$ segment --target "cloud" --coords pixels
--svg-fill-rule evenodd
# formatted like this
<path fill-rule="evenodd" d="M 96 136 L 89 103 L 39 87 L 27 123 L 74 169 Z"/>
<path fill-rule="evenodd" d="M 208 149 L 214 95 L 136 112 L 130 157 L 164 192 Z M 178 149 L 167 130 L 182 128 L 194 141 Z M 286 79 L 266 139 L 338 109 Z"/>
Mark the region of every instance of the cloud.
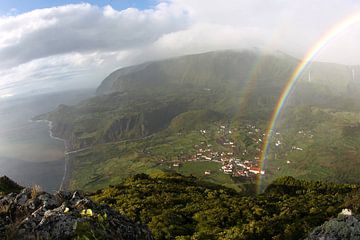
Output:
<path fill-rule="evenodd" d="M 337 23 L 343 19 L 355 13 L 360 14 L 360 2 L 349 0 L 304 0 L 300 1 L 278 0 L 269 1 L 257 0 L 214 0 L 210 2 L 205 0 L 172 0 L 172 4 L 176 6 L 191 9 L 190 12 L 193 20 L 193 25 L 185 30 L 181 30 L 164 35 L 156 44 L 166 49 L 186 49 L 186 52 L 197 51 L 201 49 L 213 50 L 225 48 L 261 47 L 269 49 L 284 51 L 300 58 L 327 32 Z M 360 31 L 359 26 L 353 26 L 350 33 L 336 40 L 319 56 L 319 60 L 346 63 L 360 63 L 360 49 L 355 43 L 359 38 L 355 37 Z"/>
<path fill-rule="evenodd" d="M 216 50 L 235 49 L 242 49 L 255 48 L 264 45 L 264 41 L 267 35 L 257 29 L 249 27 L 237 27 L 226 25 L 200 23 L 193 25 L 187 29 L 165 34 L 153 43 L 137 52 L 136 57 L 132 59 L 132 62 L 136 62 L 140 59 L 146 59 L 151 60 L 179 56 L 189 54 L 199 53 Z"/>
<path fill-rule="evenodd" d="M 1 75 L 0 88 L 0 95 L 5 94 L 21 94 L 29 92 L 43 92 L 65 90 L 76 88 L 95 88 L 105 76 L 117 68 L 119 63 L 125 63 L 129 56 L 130 52 L 124 51 L 118 51 L 114 52 L 101 52 L 79 53 L 73 53 L 58 55 L 37 59 L 0 71 Z"/>
<path fill-rule="evenodd" d="M 55 88 L 67 88 L 83 86 L 96 86 L 107 74 L 119 67 L 156 59 L 221 49 L 263 47 L 268 49 L 281 50 L 301 58 L 314 43 L 335 24 L 347 16 L 360 11 L 360 3 L 352 0 L 305 0 L 299 1 L 277 0 L 270 1 L 256 0 L 162 0 L 156 6 L 143 10 L 132 8 L 117 11 L 110 6 L 100 7 L 84 3 L 36 10 L 18 15 L 0 16 L 0 90 L 10 94 L 19 87 L 36 88 L 45 86 Z M 360 64 L 360 48 L 357 43 L 360 36 L 360 27 L 354 27 L 334 41 L 319 55 L 319 60 L 355 64 Z"/>
<path fill-rule="evenodd" d="M 87 4 L 69 5 L 41 10 L 37 10 L 17 16 L 4 18 L 0 22 L 0 32 L 7 36 L 0 41 L 0 56 L 1 62 L 0 67 L 7 67 L 27 62 L 35 59 L 72 52 L 109 51 L 119 50 L 140 47 L 153 41 L 163 34 L 186 27 L 186 13 L 180 12 L 174 12 L 167 8 L 167 4 L 159 4 L 155 9 L 142 11 L 130 8 L 122 11 L 117 11 L 109 6 L 101 8 Z"/>
<path fill-rule="evenodd" d="M 37 10 L 14 16 L 4 16 L 0 18 L 0 75 L 0 86 L 13 86 L 19 82 L 26 81 L 30 83 L 46 77 L 54 81 L 65 80 L 71 77 L 66 72 L 71 72 L 76 67 L 83 70 L 75 70 L 79 76 L 83 72 L 83 79 L 87 77 L 86 71 L 90 71 L 93 76 L 88 79 L 90 85 L 92 86 L 96 76 L 104 77 L 104 72 L 112 70 L 121 65 L 126 64 L 127 60 L 122 61 L 125 53 L 134 49 L 140 49 L 151 44 L 164 34 L 183 29 L 188 26 L 189 16 L 185 10 L 174 8 L 168 3 L 160 3 L 152 9 L 142 10 L 130 8 L 118 12 L 110 6 L 102 8 L 88 4 L 67 5 L 58 7 Z M 53 70 L 49 72 L 49 62 Z M 95 64 L 99 68 L 92 68 Z"/>

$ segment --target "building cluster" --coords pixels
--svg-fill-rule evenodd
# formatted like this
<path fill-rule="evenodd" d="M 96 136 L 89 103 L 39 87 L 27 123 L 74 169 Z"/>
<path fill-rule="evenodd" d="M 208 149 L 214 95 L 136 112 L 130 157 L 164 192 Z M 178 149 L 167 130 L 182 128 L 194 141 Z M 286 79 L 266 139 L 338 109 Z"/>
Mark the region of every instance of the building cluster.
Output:
<path fill-rule="evenodd" d="M 259 175 L 264 175 L 265 171 L 261 169 L 260 161 L 265 137 L 265 133 L 257 126 L 250 124 L 241 129 L 232 128 L 225 125 L 220 125 L 214 130 L 203 129 L 199 130 L 200 134 L 206 136 L 216 136 L 216 139 L 211 139 L 211 143 L 214 143 L 215 147 L 206 140 L 194 145 L 195 153 L 191 155 L 183 155 L 172 165 L 175 167 L 179 167 L 182 161 L 209 161 L 221 163 L 221 167 L 219 170 L 234 177 L 240 177 L 253 178 Z M 304 149 L 298 146 L 289 146 L 283 143 L 283 136 L 277 131 L 272 134 L 273 138 L 272 141 L 278 152 L 287 151 L 303 151 Z M 296 133 L 302 137 L 313 138 L 314 136 L 311 131 L 300 130 Z M 240 140 L 235 136 L 240 130 L 242 135 L 243 140 Z M 209 170 L 204 171 L 204 175 L 210 175 L 213 173 Z M 285 164 L 290 164 L 291 160 L 287 160 Z"/>
<path fill-rule="evenodd" d="M 179 157 L 179 162 L 174 163 L 173 166 L 176 167 L 180 166 L 180 161 L 209 161 L 221 163 L 220 171 L 235 177 L 247 177 L 252 178 L 258 175 L 264 175 L 265 171 L 261 169 L 260 161 L 265 137 L 265 133 L 260 128 L 255 125 L 248 124 L 242 129 L 231 128 L 225 125 L 219 125 L 216 130 L 217 134 L 215 134 L 217 139 L 212 139 L 212 142 L 215 142 L 215 146 L 204 141 L 194 145 L 195 153 L 196 154 Z M 298 151 L 303 151 L 304 149 L 298 146 L 285 146 L 283 142 L 283 138 L 280 132 L 276 131 L 272 133 L 274 146 L 281 151 L 285 150 Z M 309 138 L 313 138 L 311 131 L 299 130 L 296 134 Z M 214 136 L 214 130 L 202 129 L 198 131 L 205 136 Z M 235 135 L 239 131 L 247 136 L 237 144 L 238 140 Z M 211 171 L 205 171 L 204 175 L 212 175 Z M 290 160 L 286 160 L 286 164 L 291 164 Z"/>
<path fill-rule="evenodd" d="M 239 176 L 246 177 L 254 177 L 254 175 L 258 175 L 259 174 L 264 175 L 265 171 L 261 169 L 258 163 L 258 162 L 251 161 L 245 160 L 246 161 L 241 161 L 238 159 L 230 159 L 229 161 L 223 164 L 222 168 L 221 168 L 223 172 L 227 174 L 231 174 L 232 176 L 241 177 Z"/>
<path fill-rule="evenodd" d="M 237 177 L 254 177 L 259 174 L 265 174 L 265 171 L 261 170 L 259 162 L 260 158 L 263 133 L 262 134 L 260 129 L 253 125 L 246 125 L 247 133 L 251 140 L 252 140 L 253 150 L 239 148 L 232 136 L 233 132 L 237 131 L 237 128 L 231 129 L 224 125 L 220 125 L 217 132 L 219 137 L 216 142 L 222 146 L 223 151 L 215 151 L 212 145 L 205 142 L 204 141 L 199 144 L 193 145 L 197 152 L 185 161 L 210 161 L 217 162 L 222 164 L 221 171 L 227 174 Z M 207 134 L 210 130 L 203 129 L 199 131 L 202 135 Z M 205 171 L 204 175 L 210 175 L 212 171 Z"/>
<path fill-rule="evenodd" d="M 302 130 L 304 129 L 298 131 L 299 136 L 300 135 L 304 136 L 305 137 L 312 138 L 315 136 L 313 135 L 311 130 Z"/>

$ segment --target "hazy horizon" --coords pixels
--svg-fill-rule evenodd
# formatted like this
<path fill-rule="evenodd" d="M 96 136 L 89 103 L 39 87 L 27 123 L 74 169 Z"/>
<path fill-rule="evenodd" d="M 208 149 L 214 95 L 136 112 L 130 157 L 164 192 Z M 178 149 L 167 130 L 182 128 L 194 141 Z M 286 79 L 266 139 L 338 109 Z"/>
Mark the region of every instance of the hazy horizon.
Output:
<path fill-rule="evenodd" d="M 47 92 L 86 87 L 95 88 L 112 71 L 121 67 L 148 61 L 204 52 L 228 49 L 243 49 L 262 48 L 274 51 L 278 50 L 301 59 L 317 41 L 339 23 L 350 16 L 359 13 L 360 3 L 351 0 L 343 1 L 338 0 L 326 1 L 284 1 L 278 0 L 270 2 L 245 0 L 224 2 L 220 1 L 157 0 L 131 1 L 90 1 L 86 2 L 58 0 L 53 2 L 41 1 L 26 4 L 5 0 L 0 7 L 0 35 L 5 36 L 0 39 L 0 95 L 4 97 L 32 92 Z M 353 65 L 360 64 L 360 50 L 357 43 L 360 35 L 360 24 L 353 24 L 350 28 L 339 34 L 323 48 L 315 60 Z"/>

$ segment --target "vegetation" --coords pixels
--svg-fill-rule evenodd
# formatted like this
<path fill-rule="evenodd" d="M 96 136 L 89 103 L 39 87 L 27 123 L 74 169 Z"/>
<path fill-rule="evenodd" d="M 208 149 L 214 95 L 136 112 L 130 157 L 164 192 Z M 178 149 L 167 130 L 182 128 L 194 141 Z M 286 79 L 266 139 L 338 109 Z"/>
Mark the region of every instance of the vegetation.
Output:
<path fill-rule="evenodd" d="M 23 187 L 22 187 L 10 179 L 6 176 L 2 176 L 4 177 L 0 177 L 0 196 L 6 194 L 13 192 L 17 193 L 20 192 Z"/>
<path fill-rule="evenodd" d="M 360 140 L 358 132 L 359 126 L 359 113 L 354 111 L 353 112 L 336 110 L 332 108 L 322 108 L 314 106 L 299 106 L 288 109 L 282 122 L 278 127 L 277 131 L 282 133 L 281 139 L 283 143 L 281 147 L 275 147 L 273 142 L 268 157 L 268 170 L 273 174 L 267 174 L 269 183 L 277 177 L 289 175 L 311 180 L 320 180 L 336 182 L 340 183 L 345 182 L 359 182 L 359 172 L 357 167 L 360 163 L 358 158 L 360 151 L 359 145 Z M 301 148 L 300 151 L 296 149 L 291 149 L 295 147 Z"/>
<path fill-rule="evenodd" d="M 359 209 L 360 185 L 354 184 L 339 184 L 300 180 L 290 177 L 279 178 L 269 185 L 263 194 L 251 196 L 242 194 L 232 189 L 196 178 L 173 173 L 173 174 L 154 173 L 150 175 L 140 174 L 125 179 L 119 184 L 105 188 L 93 193 L 88 193 L 89 197 L 100 204 L 108 205 L 132 220 L 147 225 L 155 239 L 227 239 L 305 239 L 317 239 L 322 236 L 358 236 L 358 221 L 352 216 L 347 217 L 338 215 L 345 207 L 351 209 L 357 218 L 360 214 Z M 109 228 L 108 214 L 100 214 L 91 207 L 87 207 L 79 212 L 82 218 L 91 219 L 97 223 L 95 228 L 86 223 L 79 222 L 73 229 L 76 233 L 77 239 L 101 239 L 101 233 Z M 9 189 L 8 178 L 4 177 L 1 180 L 0 189 Z M 29 189 L 27 193 L 30 199 L 40 197 L 33 194 L 33 190 Z M 72 213 L 68 208 L 64 208 L 64 215 Z M 18 188 L 11 189 L 19 192 Z M 5 207 L 1 211 L 6 211 Z"/>
<path fill-rule="evenodd" d="M 288 176 L 278 179 L 267 188 L 264 194 L 253 196 L 245 196 L 231 189 L 202 181 L 194 177 L 186 177 L 178 174 L 154 175 L 139 174 L 125 180 L 120 184 L 103 189 L 91 194 L 92 198 L 98 202 L 107 204 L 135 221 L 139 221 L 148 225 L 155 239 L 302 239 L 315 227 L 320 225 L 325 221 L 338 215 L 345 206 L 350 204 L 355 195 L 358 197 L 360 185 L 336 184 L 298 180 Z"/>

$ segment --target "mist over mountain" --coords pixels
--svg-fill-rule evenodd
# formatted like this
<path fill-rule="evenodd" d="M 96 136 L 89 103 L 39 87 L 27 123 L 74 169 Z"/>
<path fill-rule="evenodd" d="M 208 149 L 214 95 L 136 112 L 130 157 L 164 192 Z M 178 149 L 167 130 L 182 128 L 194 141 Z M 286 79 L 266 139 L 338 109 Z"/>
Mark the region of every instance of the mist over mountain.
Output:
<path fill-rule="evenodd" d="M 136 173 L 159 171 L 186 171 L 171 167 L 174 162 L 185 162 L 199 152 L 201 143 L 207 145 L 213 159 L 222 159 L 219 154 L 233 154 L 236 161 L 248 161 L 256 168 L 264 146 L 262 144 L 271 115 L 281 93 L 300 60 L 280 52 L 266 53 L 257 50 L 239 51 L 228 50 L 186 56 L 141 64 L 117 70 L 109 75 L 97 89 L 97 96 L 84 101 L 74 106 L 61 105 L 54 111 L 38 117 L 52 121 L 52 131 L 55 136 L 68 140 L 68 151 L 82 152 L 74 155 L 72 162 L 70 185 L 73 188 L 97 189 Z M 312 180 L 320 179 L 341 182 L 354 181 L 357 171 L 346 166 L 355 166 L 357 162 L 351 152 L 356 144 L 346 129 L 356 127 L 360 107 L 356 78 L 356 67 L 330 63 L 313 62 L 302 74 L 287 102 L 277 127 L 280 132 L 271 142 L 266 178 L 268 183 L 277 176 L 293 175 Z M 239 188 L 237 180 L 226 177 L 221 179 L 216 178 L 209 181 Z M 335 142 L 342 145 L 341 156 L 335 158 L 331 149 Z M 131 168 L 119 176 L 116 172 L 106 170 L 111 166 L 114 169 Z M 216 169 L 220 166 L 215 162 L 210 166 L 198 169 Z M 229 134 L 216 129 L 221 126 L 228 128 Z M 233 148 L 227 148 L 226 141 L 233 142 Z M 249 126 L 258 129 L 255 137 Z M 307 138 L 301 138 L 299 132 L 306 132 Z M 194 173 L 194 169 L 189 167 L 186 173 Z M 254 184 L 252 177 L 244 181 Z M 340 142 L 348 138 L 351 143 Z M 306 154 L 313 154 L 314 158 L 310 159 Z M 195 175 L 204 175 L 200 170 Z M 329 138 L 329 127 L 333 132 Z M 240 170 L 233 171 L 235 177 Z M 351 165 L 342 166 L 344 161 Z M 319 176 L 319 168 L 323 172 Z"/>
<path fill-rule="evenodd" d="M 160 61 L 150 62 L 117 70 L 109 75 L 101 84 L 96 91 L 99 95 L 113 92 L 139 90 L 150 87 L 161 87 L 161 85 L 174 84 L 180 86 L 186 86 L 191 85 L 201 87 L 233 87 L 240 88 L 245 87 L 246 82 L 255 81 L 259 81 L 263 84 L 280 85 L 287 81 L 296 66 L 300 60 L 281 52 L 263 52 L 260 50 L 250 50 L 244 51 L 226 50 L 179 57 Z M 319 85 L 327 86 L 335 94 L 345 94 L 356 81 L 353 77 L 353 70 L 358 72 L 358 67 L 331 63 L 314 62 L 304 73 L 301 79 L 304 82 L 309 82 Z"/>

